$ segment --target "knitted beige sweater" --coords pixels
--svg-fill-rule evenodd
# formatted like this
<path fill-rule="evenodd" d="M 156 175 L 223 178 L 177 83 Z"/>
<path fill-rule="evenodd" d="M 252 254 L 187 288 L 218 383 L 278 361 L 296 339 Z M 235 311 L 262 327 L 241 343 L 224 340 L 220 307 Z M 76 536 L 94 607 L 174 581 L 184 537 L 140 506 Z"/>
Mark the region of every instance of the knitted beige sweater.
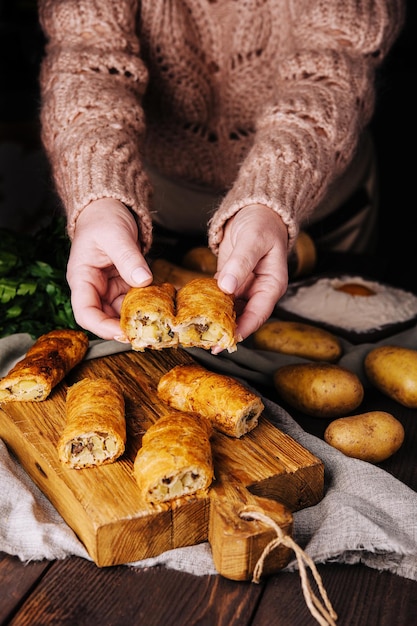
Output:
<path fill-rule="evenodd" d="M 209 225 L 209 242 L 215 251 L 221 239 L 223 223 L 245 205 L 261 202 L 280 214 L 287 225 L 291 241 L 322 199 L 330 182 L 340 175 L 353 157 L 359 136 L 373 113 L 375 71 L 391 47 L 403 23 L 403 0 L 141 0 L 81 0 L 39 0 L 40 20 L 48 41 L 41 72 L 43 141 L 52 166 L 55 183 L 68 214 L 68 232 L 72 237 L 78 213 L 93 199 L 108 197 L 120 199 L 138 215 L 144 252 L 148 251 L 152 241 L 151 189 L 142 165 L 142 158 L 169 177 L 196 183 L 225 194 Z"/>

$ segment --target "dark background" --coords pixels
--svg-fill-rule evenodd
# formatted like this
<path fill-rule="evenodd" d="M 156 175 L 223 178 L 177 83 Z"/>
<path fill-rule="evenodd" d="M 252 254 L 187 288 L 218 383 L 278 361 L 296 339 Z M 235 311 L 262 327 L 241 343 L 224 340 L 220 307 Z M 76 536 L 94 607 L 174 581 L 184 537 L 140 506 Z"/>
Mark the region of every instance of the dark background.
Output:
<path fill-rule="evenodd" d="M 417 178 L 415 170 L 416 124 L 416 103 L 414 90 L 416 83 L 416 17 L 415 0 L 409 0 L 406 25 L 378 76 L 378 94 L 375 114 L 371 126 L 376 145 L 379 165 L 381 206 L 378 246 L 372 261 L 386 281 L 417 292 L 417 251 L 415 226 L 416 204 L 414 183 Z M 10 221 L 18 228 L 32 228 L 38 219 L 40 205 L 46 216 L 56 209 L 56 200 L 51 196 L 47 168 L 39 142 L 38 121 L 39 97 L 37 76 L 43 48 L 43 39 L 37 19 L 36 0 L 0 0 L 0 226 L 4 225 L 7 211 L 11 214 Z M 16 144 L 20 147 L 16 153 Z"/>
<path fill-rule="evenodd" d="M 380 178 L 381 210 L 379 230 L 378 260 L 386 269 L 387 280 L 417 292 L 417 234 L 416 219 L 417 215 L 416 184 L 417 180 L 416 163 L 416 103 L 415 89 L 417 82 L 416 49 L 416 0 L 408 0 L 407 5 L 407 21 L 400 37 L 397 41 L 378 78 L 378 96 L 375 114 L 371 125 L 378 155 Z"/>

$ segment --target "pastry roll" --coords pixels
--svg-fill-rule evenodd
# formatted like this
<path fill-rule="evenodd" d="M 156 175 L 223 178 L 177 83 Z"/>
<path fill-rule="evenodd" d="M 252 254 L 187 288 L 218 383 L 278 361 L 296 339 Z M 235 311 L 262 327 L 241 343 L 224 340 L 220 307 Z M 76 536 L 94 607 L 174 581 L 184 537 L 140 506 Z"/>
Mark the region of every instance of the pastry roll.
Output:
<path fill-rule="evenodd" d="M 126 338 L 132 345 L 132 349 L 143 352 L 147 348 L 160 349 L 168 347 L 176 347 L 178 343 L 177 335 L 174 329 L 175 321 L 175 287 L 169 283 L 164 283 L 160 285 L 152 285 L 140 288 L 131 288 L 126 295 L 122 304 L 120 319 L 120 326 Z"/>
<path fill-rule="evenodd" d="M 257 426 L 259 417 L 264 408 L 261 398 L 249 390 L 235 379 L 231 377 L 209 371 L 197 364 L 176 366 L 163 375 L 159 381 L 157 389 L 158 396 L 170 406 L 178 410 L 195 412 L 208 418 L 216 429 L 232 437 L 239 438 L 252 430 Z"/>
<path fill-rule="evenodd" d="M 183 496 L 193 494 L 205 494 L 214 478 L 212 455 L 210 440 L 212 429 L 210 422 L 202 416 L 188 413 L 174 412 L 162 417 L 145 432 L 142 441 L 142 445 L 137 454 L 134 464 L 134 475 L 145 500 L 151 503 L 164 502 Z"/>
<path fill-rule="evenodd" d="M 104 378 L 90 379 L 85 378 L 75 384 L 68 389 L 66 401 L 66 425 L 58 443 L 58 455 L 61 463 L 74 469 L 79 469 L 111 463 L 124 453 L 126 439 L 126 429 L 124 396 L 119 386 L 114 382 Z"/>
<path fill-rule="evenodd" d="M 176 321 L 179 343 L 185 347 L 198 347 L 206 349 L 218 346 L 231 352 L 236 351 L 236 314 L 234 308 L 234 299 L 232 295 L 226 294 L 218 287 L 217 282 L 213 277 L 194 279 L 178 290 L 176 301 L 177 308 Z"/>
<path fill-rule="evenodd" d="M 87 335 L 82 331 L 66 329 L 52 331 L 39 337 L 25 355 L 8 373 L 0 382 L 0 402 L 21 401 L 43 401 L 48 397 L 52 390 L 65 376 L 68 372 L 84 358 L 89 344 Z"/>

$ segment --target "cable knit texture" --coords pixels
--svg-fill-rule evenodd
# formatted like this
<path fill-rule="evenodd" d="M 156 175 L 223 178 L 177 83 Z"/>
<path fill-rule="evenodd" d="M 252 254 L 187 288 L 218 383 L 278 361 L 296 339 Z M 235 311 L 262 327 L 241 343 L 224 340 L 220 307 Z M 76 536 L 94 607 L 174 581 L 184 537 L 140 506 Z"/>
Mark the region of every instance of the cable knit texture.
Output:
<path fill-rule="evenodd" d="M 375 97 L 375 72 L 387 54 L 403 24 L 404 4 L 399 0 L 141 0 L 39 0 L 39 12 L 47 43 L 40 77 L 42 93 L 41 121 L 44 144 L 52 166 L 55 183 L 68 215 L 68 232 L 72 237 L 79 212 L 92 200 L 107 197 L 120 199 L 138 215 L 144 252 L 148 251 L 152 241 L 151 198 L 152 191 L 142 165 L 143 158 L 169 177 L 203 185 L 225 195 L 209 224 L 209 243 L 215 252 L 221 240 L 225 221 L 247 204 L 262 203 L 279 213 L 287 225 L 291 243 L 330 185 L 352 160 L 359 136 L 373 114 Z"/>

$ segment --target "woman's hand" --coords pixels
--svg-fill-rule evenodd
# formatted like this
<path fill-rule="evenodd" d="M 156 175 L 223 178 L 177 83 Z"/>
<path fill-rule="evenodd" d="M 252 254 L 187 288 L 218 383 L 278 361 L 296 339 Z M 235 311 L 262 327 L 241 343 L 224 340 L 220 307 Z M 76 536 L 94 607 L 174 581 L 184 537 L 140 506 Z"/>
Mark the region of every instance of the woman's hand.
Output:
<path fill-rule="evenodd" d="M 280 216 L 264 205 L 251 205 L 242 209 L 226 224 L 223 238 L 219 247 L 218 266 L 216 277 L 220 288 L 227 293 L 232 293 L 236 296 L 237 304 L 244 306 L 241 312 L 238 308 L 237 330 L 243 339 L 255 332 L 270 316 L 277 302 L 287 289 L 288 283 L 288 269 L 287 256 L 288 238 L 287 229 Z"/>
<path fill-rule="evenodd" d="M 91 202 L 80 214 L 77 220 L 67 268 L 67 278 L 71 291 L 71 298 L 74 315 L 78 325 L 104 339 L 114 339 L 121 335 L 119 320 L 121 303 L 130 286 L 146 286 L 152 282 L 152 274 L 140 250 L 138 243 L 138 227 L 132 214 L 121 202 L 111 199 L 102 199 Z"/>

